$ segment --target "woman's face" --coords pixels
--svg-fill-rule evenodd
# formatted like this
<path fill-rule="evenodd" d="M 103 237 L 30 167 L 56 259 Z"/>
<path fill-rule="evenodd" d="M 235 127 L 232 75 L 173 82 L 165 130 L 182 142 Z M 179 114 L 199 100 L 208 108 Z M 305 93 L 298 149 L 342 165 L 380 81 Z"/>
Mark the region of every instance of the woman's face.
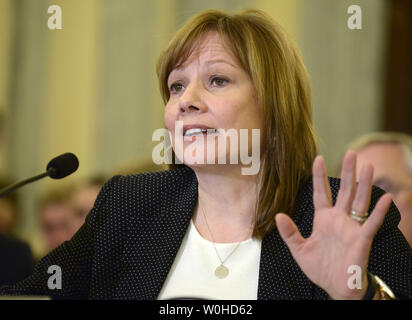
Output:
<path fill-rule="evenodd" d="M 238 134 L 239 145 L 248 141 L 241 141 L 240 129 L 247 129 L 249 140 L 247 150 L 251 150 L 251 129 L 262 129 L 262 117 L 261 110 L 258 105 L 255 87 L 247 73 L 241 68 L 237 61 L 223 46 L 218 34 L 211 32 L 205 36 L 204 40 L 194 49 L 192 54 L 184 64 L 172 71 L 168 78 L 168 85 L 170 97 L 165 110 L 165 123 L 172 135 L 172 146 L 177 155 L 175 136 L 175 121 L 182 121 L 183 125 L 183 152 L 192 144 L 202 139 L 205 153 L 207 153 L 207 135 L 196 128 L 203 129 L 207 128 L 227 131 L 234 128 Z M 213 130 L 209 130 L 209 139 L 214 135 L 218 141 L 219 132 L 213 133 Z M 229 158 L 229 142 L 225 150 L 225 157 Z M 213 156 L 217 161 L 217 152 L 218 148 L 217 144 Z M 188 163 L 186 156 L 183 163 L 190 165 L 195 163 Z"/>

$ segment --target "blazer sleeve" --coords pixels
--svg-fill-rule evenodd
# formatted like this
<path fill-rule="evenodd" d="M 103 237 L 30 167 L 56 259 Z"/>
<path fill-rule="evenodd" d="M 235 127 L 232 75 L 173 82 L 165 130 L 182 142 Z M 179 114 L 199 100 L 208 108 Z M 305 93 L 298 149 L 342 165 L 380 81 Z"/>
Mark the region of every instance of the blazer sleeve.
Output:
<path fill-rule="evenodd" d="M 94 207 L 88 215 L 84 223 L 74 236 L 70 240 L 65 242 L 41 259 L 36 265 L 32 274 L 28 277 L 14 285 L 10 286 L 4 286 L 0 288 L 0 295 L 31 295 L 46 296 L 56 299 L 85 299 L 89 298 L 93 261 L 95 256 L 99 233 L 111 223 L 118 223 L 119 219 L 112 219 L 110 216 L 110 211 L 107 205 L 107 198 L 110 196 L 111 190 L 120 176 L 115 176 L 108 181 L 103 187 L 96 200 Z M 49 269 L 52 265 L 60 267 L 61 273 L 61 289 L 53 287 L 49 288 L 49 278 L 57 274 L 56 267 Z M 107 239 L 111 239 L 110 235 L 106 234 Z M 114 227 L 107 230 L 117 230 Z"/>

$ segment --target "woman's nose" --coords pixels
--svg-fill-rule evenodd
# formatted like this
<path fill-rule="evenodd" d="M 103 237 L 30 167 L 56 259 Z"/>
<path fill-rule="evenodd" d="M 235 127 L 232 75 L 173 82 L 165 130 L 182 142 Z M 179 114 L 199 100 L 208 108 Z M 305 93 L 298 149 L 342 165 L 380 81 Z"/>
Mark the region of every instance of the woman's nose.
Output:
<path fill-rule="evenodd" d="M 194 85 L 189 85 L 185 90 L 183 94 L 181 95 L 179 103 L 180 111 L 183 113 L 188 113 L 193 112 L 204 111 L 204 105 L 201 98 L 201 95 L 197 86 L 193 84 Z"/>

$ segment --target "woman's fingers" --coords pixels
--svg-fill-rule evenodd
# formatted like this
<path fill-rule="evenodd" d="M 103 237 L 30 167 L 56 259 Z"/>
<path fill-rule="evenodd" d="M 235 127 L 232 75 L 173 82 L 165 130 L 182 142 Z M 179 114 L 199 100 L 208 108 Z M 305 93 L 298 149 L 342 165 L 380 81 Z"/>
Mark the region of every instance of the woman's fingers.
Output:
<path fill-rule="evenodd" d="M 343 162 L 341 173 L 341 180 L 340 189 L 337 196 L 336 207 L 339 207 L 344 213 L 349 213 L 352 208 L 352 203 L 355 196 L 356 190 L 356 153 L 351 150 L 346 152 Z"/>
<path fill-rule="evenodd" d="M 355 198 L 352 204 L 351 209 L 355 211 L 360 214 L 368 213 L 370 202 L 370 198 L 372 186 L 373 173 L 373 169 L 372 165 L 368 164 L 363 167 L 359 178 L 359 182 L 356 193 Z"/>
<path fill-rule="evenodd" d="M 388 193 L 381 196 L 376 205 L 374 209 L 368 218 L 362 226 L 363 231 L 363 235 L 364 235 L 366 239 L 373 239 L 376 233 L 381 226 L 387 213 L 392 201 L 392 196 Z"/>
<path fill-rule="evenodd" d="M 275 216 L 277 228 L 282 238 L 286 244 L 293 255 L 294 255 L 299 247 L 304 243 L 305 239 L 301 235 L 297 227 L 290 217 L 282 213 L 280 213 Z"/>
<path fill-rule="evenodd" d="M 331 191 L 325 167 L 324 161 L 322 156 L 317 156 L 314 161 L 312 169 L 313 173 L 313 186 L 314 190 L 313 197 L 315 212 L 322 209 L 326 208 L 330 208 L 332 205 L 332 200 Z"/>

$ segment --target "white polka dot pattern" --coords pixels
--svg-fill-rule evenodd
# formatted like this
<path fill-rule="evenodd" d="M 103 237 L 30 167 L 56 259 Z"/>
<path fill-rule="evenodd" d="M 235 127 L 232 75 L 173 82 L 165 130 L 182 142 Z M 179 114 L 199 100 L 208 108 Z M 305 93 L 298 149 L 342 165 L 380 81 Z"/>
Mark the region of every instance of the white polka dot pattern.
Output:
<path fill-rule="evenodd" d="M 25 294 L 46 295 L 56 299 L 156 299 L 171 267 L 187 229 L 198 197 L 198 186 L 196 176 L 190 168 L 183 166 L 177 170 L 114 177 L 103 187 L 85 223 L 70 241 L 66 242 L 46 256 L 37 264 L 34 273 L 29 277 L 13 286 L 0 288 L 0 294 Z M 275 229 L 263 239 L 259 274 L 258 299 L 327 299 L 327 294 L 308 279 L 299 268 Z M 412 252 L 397 227 L 400 217 L 398 210 L 392 205 L 383 225 L 377 235 L 373 244 L 369 266 L 369 271 L 383 279 L 398 296 L 412 297 Z M 311 234 L 313 216 L 312 183 L 308 182 L 301 189 L 297 197 L 296 209 L 293 218 L 305 238 Z M 46 286 L 49 275 L 46 271 L 50 265 L 59 265 L 62 270 L 62 290 L 51 290 Z M 371 206 L 372 208 L 384 191 L 373 187 Z M 335 200 L 339 186 L 339 179 L 330 178 L 332 193 Z"/>

